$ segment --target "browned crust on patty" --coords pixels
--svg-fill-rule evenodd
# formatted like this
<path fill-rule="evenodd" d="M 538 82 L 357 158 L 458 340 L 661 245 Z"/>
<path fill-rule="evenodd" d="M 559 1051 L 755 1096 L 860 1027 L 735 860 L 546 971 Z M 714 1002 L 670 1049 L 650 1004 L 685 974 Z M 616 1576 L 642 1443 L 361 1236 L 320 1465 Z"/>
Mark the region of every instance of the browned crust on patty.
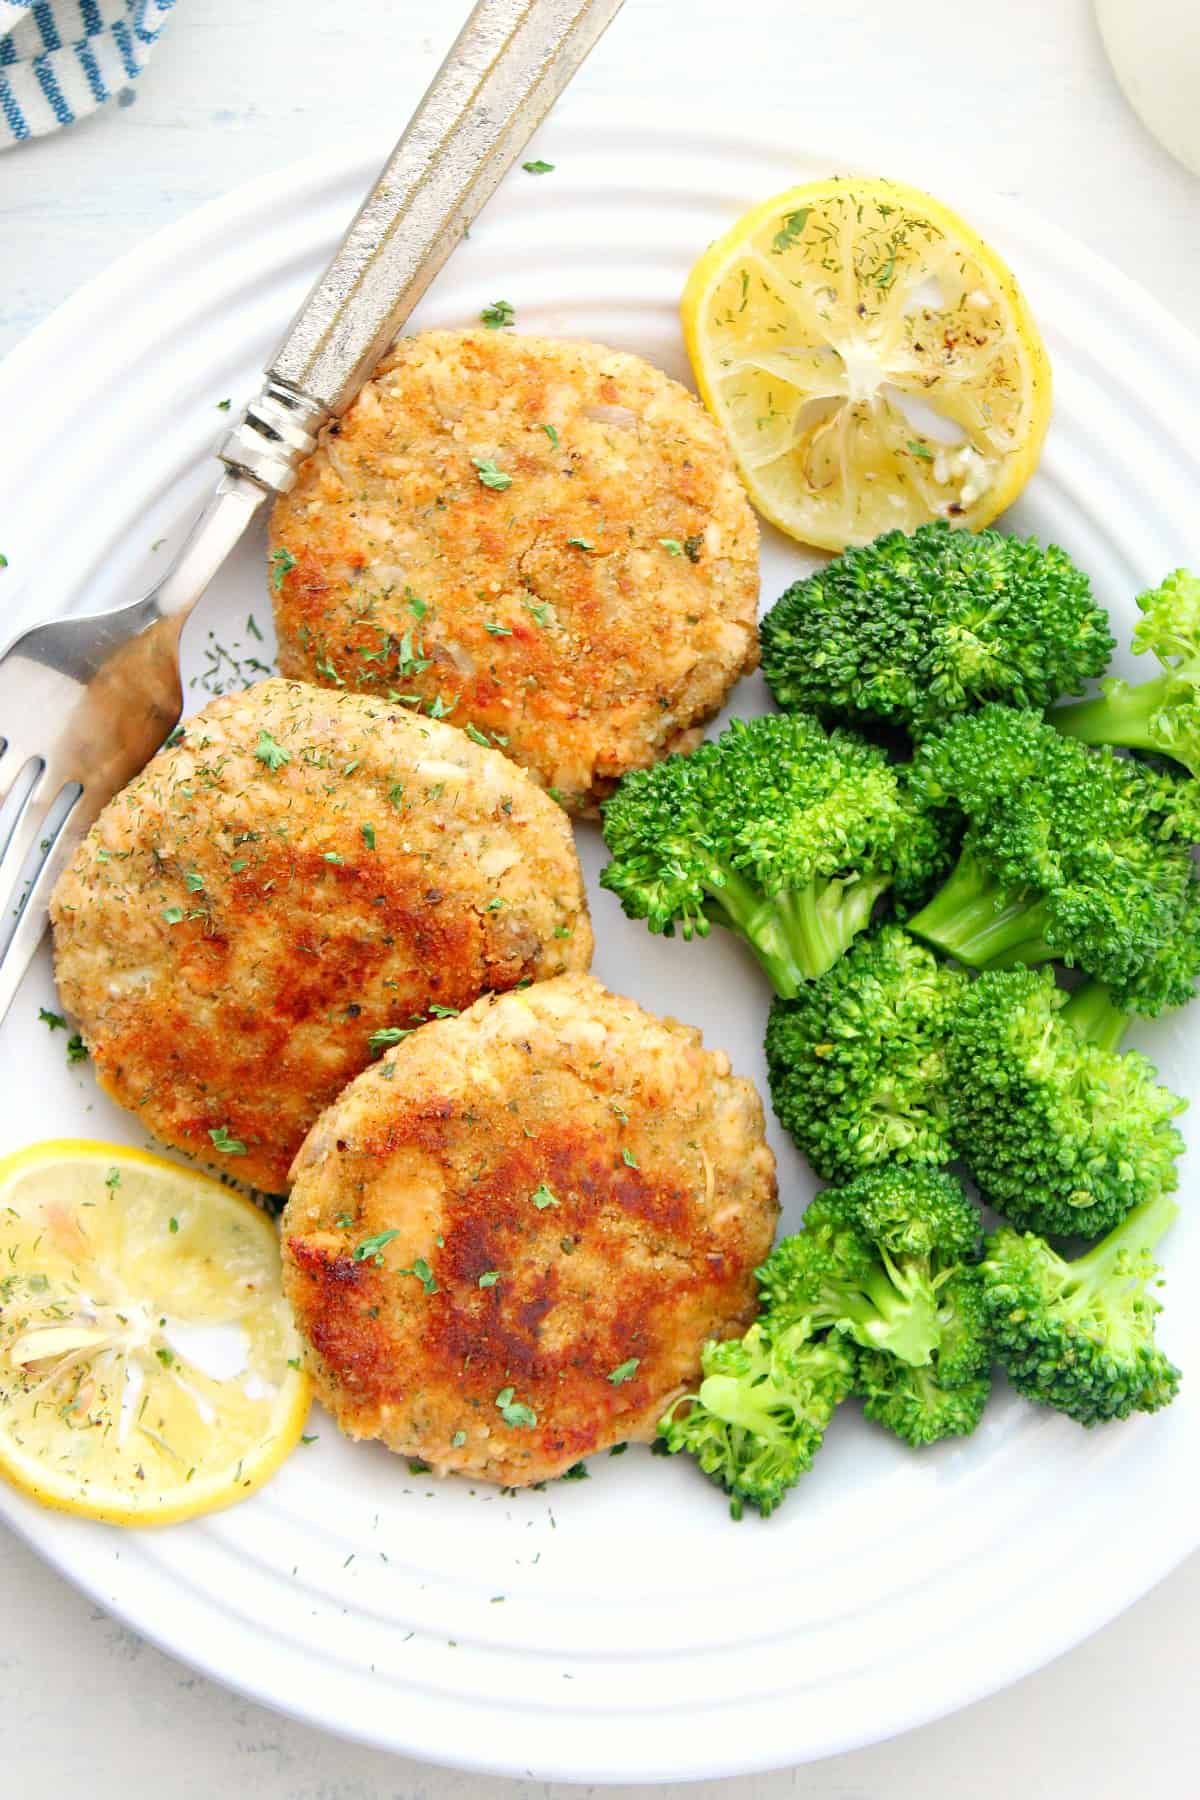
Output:
<path fill-rule="evenodd" d="M 482 993 L 589 966 L 592 937 L 577 857 L 564 813 L 498 752 L 477 746 L 458 730 L 373 699 L 273 679 L 211 703 L 187 723 L 185 734 L 107 806 L 57 884 L 51 903 L 59 993 L 81 1029 L 101 1085 L 161 1139 L 268 1191 L 283 1191 L 292 1157 L 315 1117 L 373 1057 L 372 1033 L 413 1027 L 433 1005 L 463 1009 Z M 245 1152 L 221 1152 L 211 1134 L 221 1132 Z"/>
<path fill-rule="evenodd" d="M 586 976 L 573 975 L 478 1004 L 460 1018 L 428 1025 L 355 1082 L 316 1124 L 295 1161 L 293 1190 L 282 1223 L 285 1285 L 306 1340 L 319 1395 L 345 1430 L 449 1470 L 510 1484 L 538 1482 L 613 1442 L 651 1439 L 665 1405 L 697 1379 L 702 1342 L 743 1329 L 756 1312 L 753 1270 L 769 1250 L 777 1213 L 775 1177 L 758 1094 L 688 1027 L 655 1017 Z"/>
<path fill-rule="evenodd" d="M 280 664 L 286 674 L 418 695 L 423 705 L 454 705 L 453 717 L 506 740 L 503 748 L 575 811 L 591 811 L 624 772 L 691 743 L 740 675 L 757 664 L 758 529 L 721 433 L 691 394 L 640 358 L 592 344 L 478 330 L 428 333 L 399 341 L 342 420 L 330 426 L 271 517 L 271 540 Z M 478 464 L 510 479 L 507 487 L 486 486 Z"/>

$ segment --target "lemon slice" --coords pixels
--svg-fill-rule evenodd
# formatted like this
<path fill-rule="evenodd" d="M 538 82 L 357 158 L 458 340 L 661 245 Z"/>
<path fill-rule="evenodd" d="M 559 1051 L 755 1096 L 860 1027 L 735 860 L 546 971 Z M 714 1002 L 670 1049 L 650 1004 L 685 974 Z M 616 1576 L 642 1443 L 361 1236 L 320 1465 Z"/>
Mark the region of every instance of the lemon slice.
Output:
<path fill-rule="evenodd" d="M 282 1290 L 275 1226 L 251 1202 L 205 1176 L 124 1146 L 64 1140 L 39 1143 L 0 1161 L 0 1473 L 41 1503 L 116 1524 L 168 1523 L 235 1502 L 259 1488 L 295 1445 L 310 1405 L 309 1380 L 299 1367 L 300 1344 Z"/>
<path fill-rule="evenodd" d="M 893 526 L 908 530 L 937 517 L 978 530 L 1017 498 L 1036 466 L 1052 408 L 1049 360 L 1027 304 L 1010 270 L 964 221 L 932 197 L 889 181 L 833 177 L 777 195 L 747 213 L 697 261 L 684 290 L 682 316 L 688 350 L 703 400 L 729 436 L 750 497 L 769 520 L 804 543 L 835 550 L 866 542 Z"/>

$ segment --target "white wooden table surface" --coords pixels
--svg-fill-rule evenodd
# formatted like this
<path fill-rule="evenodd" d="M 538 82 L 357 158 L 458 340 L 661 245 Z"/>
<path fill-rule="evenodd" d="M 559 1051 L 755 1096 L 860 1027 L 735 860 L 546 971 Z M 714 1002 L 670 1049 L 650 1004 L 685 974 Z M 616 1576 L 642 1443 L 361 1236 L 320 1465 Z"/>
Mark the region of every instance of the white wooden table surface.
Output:
<path fill-rule="evenodd" d="M 693 100 L 698 118 L 728 105 L 791 112 L 798 141 L 854 150 L 856 127 L 895 145 L 890 173 L 938 163 L 1035 208 L 1108 257 L 1200 331 L 1200 184 L 1156 147 L 1126 108 L 1101 52 L 1086 0 L 724 0 L 631 0 L 578 81 L 581 92 L 645 105 Z M 451 39 L 468 0 L 184 0 L 137 94 L 69 133 L 0 156 L 0 353 L 17 341 L 81 283 L 162 225 L 246 178 L 379 122 L 402 122 Z M 8 1800 L 58 1800 L 66 1792 L 103 1800 L 215 1800 L 239 1792 L 267 1800 L 529 1800 L 577 1791 L 442 1772 L 349 1745 L 258 1708 L 194 1676 L 108 1620 L 0 1531 L 0 1793 Z M 1102 1800 L 1135 1791 L 1163 1800 L 1192 1800 L 1200 1764 L 1200 1712 L 1193 1697 L 1200 1563 L 1196 1558 L 1086 1646 L 1001 1695 L 895 1742 L 780 1775 L 669 1790 L 707 1800 L 961 1800 Z"/>

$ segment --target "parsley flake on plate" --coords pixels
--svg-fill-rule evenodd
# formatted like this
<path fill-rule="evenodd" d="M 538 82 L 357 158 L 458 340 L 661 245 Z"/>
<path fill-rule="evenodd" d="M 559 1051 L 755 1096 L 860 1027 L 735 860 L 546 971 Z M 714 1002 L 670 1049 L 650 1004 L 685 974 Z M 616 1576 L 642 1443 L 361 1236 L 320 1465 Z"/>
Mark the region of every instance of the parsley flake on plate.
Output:
<path fill-rule="evenodd" d="M 483 308 L 480 314 L 481 321 L 489 329 L 494 330 L 512 326 L 515 321 L 515 310 L 510 302 L 502 299 L 494 301 Z"/>

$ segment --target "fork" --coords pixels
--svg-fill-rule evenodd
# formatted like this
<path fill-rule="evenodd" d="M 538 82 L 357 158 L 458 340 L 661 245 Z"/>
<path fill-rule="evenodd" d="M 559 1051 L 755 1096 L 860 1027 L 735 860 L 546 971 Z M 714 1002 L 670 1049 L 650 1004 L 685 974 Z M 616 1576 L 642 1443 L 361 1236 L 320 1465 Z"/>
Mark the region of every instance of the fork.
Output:
<path fill-rule="evenodd" d="M 217 450 L 226 472 L 162 580 L 137 602 L 89 617 L 42 623 L 17 638 L 0 659 L 0 1023 L 44 933 L 51 890 L 64 865 L 107 801 L 147 764 L 182 715 L 179 640 L 186 617 L 266 499 L 287 491 L 322 426 L 348 406 L 478 212 L 616 13 L 624 0 L 479 0 L 323 275 L 318 279 L 267 367 L 263 387 Z"/>

